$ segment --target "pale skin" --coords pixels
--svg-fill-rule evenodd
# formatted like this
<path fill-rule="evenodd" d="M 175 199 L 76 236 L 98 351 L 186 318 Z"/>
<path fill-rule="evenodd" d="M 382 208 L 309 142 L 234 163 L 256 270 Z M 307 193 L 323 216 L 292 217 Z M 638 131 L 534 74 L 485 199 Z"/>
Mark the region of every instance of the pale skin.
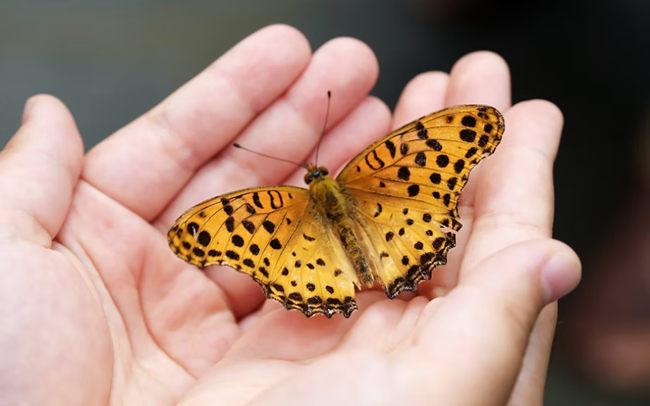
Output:
<path fill-rule="evenodd" d="M 287 26 L 271 26 L 251 35 L 163 102 L 85 154 L 73 118 L 61 102 L 50 96 L 36 96 L 27 102 L 21 127 L 0 156 L 0 397 L 9 403 L 46 404 L 184 405 L 205 404 L 351 404 L 540 405 L 556 318 L 556 300 L 574 289 L 580 278 L 580 261 L 569 247 L 550 238 L 553 215 L 552 167 L 564 119 L 557 107 L 540 99 L 511 106 L 508 65 L 498 56 L 484 51 L 460 59 L 450 73 L 430 72 L 417 76 L 406 87 L 393 115 L 381 101 L 368 95 L 379 73 L 372 50 L 357 40 L 342 38 L 328 42 L 313 53 L 302 34 Z M 357 293 L 359 308 L 349 319 L 304 316 L 265 299 L 258 285 L 248 276 L 227 268 L 212 267 L 203 272 L 173 256 L 166 243 L 166 229 L 181 212 L 207 197 L 247 187 L 285 183 L 301 185 L 305 170 L 229 147 L 234 141 L 275 156 L 301 161 L 311 159 L 321 131 L 327 89 L 333 94 L 327 132 L 321 146 L 319 162 L 334 172 L 373 141 L 412 119 L 448 106 L 467 103 L 492 105 L 504 112 L 507 130 L 497 151 L 474 170 L 461 199 L 462 230 L 448 265 L 436 273 L 436 283 L 449 289 L 446 296 L 433 299 L 433 282 L 421 285 L 420 294 L 389 300 L 380 290 Z"/>

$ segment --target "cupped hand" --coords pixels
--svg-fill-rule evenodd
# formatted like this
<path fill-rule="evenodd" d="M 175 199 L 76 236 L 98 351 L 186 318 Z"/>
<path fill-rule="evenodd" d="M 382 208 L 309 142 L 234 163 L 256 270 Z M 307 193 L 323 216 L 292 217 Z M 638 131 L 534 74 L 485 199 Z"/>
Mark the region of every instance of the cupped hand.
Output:
<path fill-rule="evenodd" d="M 0 375 L 0 399 L 37 404 L 342 404 L 506 404 L 540 405 L 555 322 L 556 301 L 579 282 L 580 262 L 570 248 L 551 239 L 553 212 L 552 167 L 562 127 L 562 113 L 547 101 L 530 101 L 510 106 L 509 72 L 504 61 L 488 51 L 471 54 L 458 61 L 450 74 L 435 72 L 418 75 L 405 89 L 393 116 L 380 100 L 367 96 L 378 75 L 377 61 L 367 46 L 353 39 L 333 39 L 312 54 L 304 36 L 288 26 L 270 26 L 250 36 L 152 110 L 120 130 L 85 155 L 71 114 L 51 96 L 36 96 L 27 102 L 21 128 L 0 155 Z M 183 210 L 208 197 L 245 187 L 286 183 L 299 184 L 305 171 L 229 147 L 235 141 L 268 154 L 298 161 L 309 160 L 319 139 L 325 111 L 327 89 L 333 91 L 332 105 L 318 161 L 331 169 L 338 168 L 373 141 L 414 118 L 450 105 L 476 103 L 493 105 L 505 114 L 507 131 L 497 151 L 474 170 L 460 202 L 463 227 L 447 266 L 436 271 L 434 281 L 422 284 L 419 293 L 390 300 L 379 290 L 358 293 L 359 310 L 348 319 L 304 316 L 265 299 L 257 283 L 231 269 L 213 267 L 204 272 L 177 259 L 168 248 L 165 235 L 170 224 Z"/>

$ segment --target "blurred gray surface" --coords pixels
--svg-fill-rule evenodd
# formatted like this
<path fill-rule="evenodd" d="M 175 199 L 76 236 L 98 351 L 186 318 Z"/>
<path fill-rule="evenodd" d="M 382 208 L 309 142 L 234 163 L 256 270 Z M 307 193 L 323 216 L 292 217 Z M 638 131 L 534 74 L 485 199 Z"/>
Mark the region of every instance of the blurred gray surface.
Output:
<path fill-rule="evenodd" d="M 462 7 L 417 9 L 414 1 L 382 0 L 296 0 L 148 1 L 0 0 L 0 148 L 18 128 L 23 105 L 28 96 L 47 92 L 62 99 L 74 115 L 88 149 L 156 104 L 248 34 L 270 23 L 286 23 L 297 27 L 307 35 L 314 49 L 329 39 L 343 35 L 356 37 L 368 43 L 376 52 L 380 65 L 380 79 L 373 93 L 393 106 L 403 86 L 416 74 L 428 70 L 449 70 L 456 59 L 473 50 L 490 49 L 503 54 L 512 68 L 514 101 L 539 97 L 555 101 L 565 112 L 566 126 L 556 169 L 557 213 L 555 235 L 575 247 L 583 258 L 591 254 L 602 223 L 592 221 L 597 216 L 605 221 L 616 216 L 617 195 L 630 185 L 615 181 L 622 174 L 597 163 L 606 143 L 609 153 L 630 155 L 650 97 L 650 31 L 646 20 L 650 13 L 650 1 L 546 1 L 543 7 L 535 2 L 465 0 Z M 647 405 L 650 399 L 623 399 L 602 391 L 571 373 L 557 358 L 551 365 L 547 388 L 546 405 Z M 615 186 L 605 197 L 599 190 L 604 182 Z"/>

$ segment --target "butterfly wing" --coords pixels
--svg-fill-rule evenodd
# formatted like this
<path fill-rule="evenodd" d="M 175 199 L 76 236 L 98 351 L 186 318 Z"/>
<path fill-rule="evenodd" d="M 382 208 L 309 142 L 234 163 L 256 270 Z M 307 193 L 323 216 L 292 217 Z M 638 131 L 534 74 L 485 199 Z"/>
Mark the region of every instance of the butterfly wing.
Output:
<path fill-rule="evenodd" d="M 376 274 L 380 280 L 388 296 L 392 298 L 402 291 L 414 291 L 421 280 L 429 277 L 436 266 L 445 264 L 448 251 L 455 245 L 455 232 L 462 227 L 458 220 L 458 200 L 472 169 L 485 157 L 493 153 L 500 141 L 505 128 L 502 114 L 490 106 L 468 105 L 449 108 L 423 117 L 402 127 L 371 145 L 348 164 L 337 177 L 338 182 L 352 201 L 358 226 L 356 232 Z"/>
<path fill-rule="evenodd" d="M 267 297 L 279 301 L 287 308 L 300 310 L 308 316 L 321 313 L 329 317 L 336 312 L 348 317 L 356 309 L 355 294 L 356 274 L 339 241 L 334 235 L 331 227 L 327 227 L 319 216 L 308 190 L 289 186 L 277 186 L 248 189 L 216 197 L 199 204 L 187 211 L 173 224 L 168 233 L 168 243 L 175 254 L 187 262 L 202 267 L 213 265 L 226 265 L 252 276 L 261 286 Z"/>

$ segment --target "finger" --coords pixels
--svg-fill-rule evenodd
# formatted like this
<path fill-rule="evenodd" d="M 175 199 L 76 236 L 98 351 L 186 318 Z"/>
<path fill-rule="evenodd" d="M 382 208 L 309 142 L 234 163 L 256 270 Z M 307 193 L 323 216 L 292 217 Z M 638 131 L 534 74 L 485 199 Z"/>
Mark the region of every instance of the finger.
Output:
<path fill-rule="evenodd" d="M 294 82 L 309 62 L 310 54 L 309 44 L 302 34 L 289 26 L 275 25 L 262 29 L 245 39 L 197 76 L 148 113 L 122 129 L 100 144 L 89 153 L 83 174 L 84 179 L 137 214 L 149 220 L 155 218 L 200 167 L 234 139 L 253 119 Z"/>
<path fill-rule="evenodd" d="M 492 253 L 512 244 L 530 239 L 550 236 L 553 219 L 553 188 L 552 169 L 560 138 L 563 120 L 561 113 L 554 105 L 543 101 L 531 101 L 518 104 L 505 113 L 507 131 L 494 157 L 486 161 L 481 173 L 481 179 L 489 179 L 478 184 L 474 204 L 474 221 L 472 225 L 472 236 L 467 247 L 462 269 L 472 269 L 473 265 Z M 514 388 L 511 404 L 531 404 L 533 399 L 539 399 L 545 385 L 545 376 L 555 324 L 555 312 L 551 309 L 541 314 L 526 352 L 522 372 Z"/>
<path fill-rule="evenodd" d="M 509 69 L 505 60 L 495 53 L 483 51 L 468 54 L 455 63 L 451 71 L 447 90 L 446 101 L 447 106 L 466 104 L 484 104 L 492 106 L 503 112 L 511 106 L 510 91 L 510 76 Z"/>
<path fill-rule="evenodd" d="M 506 62 L 497 54 L 485 51 L 468 54 L 455 63 L 451 71 L 445 102 L 446 106 L 452 106 L 466 104 L 483 104 L 492 106 L 504 113 L 510 106 L 510 73 Z M 461 218 L 467 217 L 465 208 L 473 206 L 477 183 L 481 184 L 481 173 L 486 162 L 473 169 L 469 181 L 463 190 L 459 209 Z M 463 222 L 467 229 L 471 228 L 470 224 Z M 463 254 L 457 250 L 455 255 Z"/>
<path fill-rule="evenodd" d="M 393 123 L 393 128 L 397 128 L 417 118 L 444 108 L 447 89 L 449 81 L 449 75 L 442 72 L 426 72 L 415 77 L 407 84 L 399 99 L 395 109 Z"/>
<path fill-rule="evenodd" d="M 444 107 L 466 104 L 484 104 L 493 106 L 503 111 L 510 106 L 510 74 L 506 62 L 498 55 L 491 52 L 482 51 L 469 54 L 460 59 L 453 67 L 449 76 L 444 102 Z M 457 247 L 449 253 L 448 261 L 449 265 L 437 269 L 432 276 L 432 282 L 423 284 L 417 291 L 430 297 L 436 295 L 432 287 L 437 286 L 447 289 L 456 285 L 460 267 L 464 263 L 465 251 L 468 238 L 472 234 L 473 208 L 477 185 L 483 182 L 481 174 L 483 167 L 489 163 L 490 157 L 473 169 L 468 182 L 462 192 L 459 202 L 459 210 L 460 218 L 463 228 L 457 237 Z"/>
<path fill-rule="evenodd" d="M 518 244 L 499 252 L 485 260 L 446 297 L 435 305 L 435 300 L 430 306 L 436 311 L 425 309 L 421 318 L 419 332 L 413 341 L 417 344 L 408 349 L 406 360 L 430 366 L 431 371 L 408 370 L 408 362 L 404 364 L 404 373 L 412 376 L 414 385 L 422 384 L 415 376 L 440 376 L 439 381 L 426 383 L 430 398 L 435 398 L 442 404 L 504 404 L 508 399 L 519 372 L 532 329 L 543 306 L 566 294 L 577 285 L 580 275 L 580 261 L 570 248 L 559 242 L 546 239 L 537 239 Z M 449 387 L 458 388 L 451 393 Z M 402 381 L 411 382 L 408 376 Z"/>
<path fill-rule="evenodd" d="M 476 199 L 474 203 L 475 216 L 472 232 L 472 237 L 468 245 L 463 268 L 471 269 L 478 261 L 511 244 L 528 239 L 550 236 L 553 218 L 553 163 L 559 143 L 563 121 L 561 113 L 553 104 L 543 101 L 531 101 L 517 104 L 506 113 L 507 131 L 494 156 L 484 165 L 481 181 L 477 186 Z"/>
<path fill-rule="evenodd" d="M 71 114 L 58 99 L 47 95 L 33 96 L 27 101 L 21 127 L 0 154 L 0 220 L 3 224 L 2 238 L 22 237 L 48 247 L 62 225 L 69 208 L 73 191 L 78 181 L 83 161 L 83 144 Z"/>
<path fill-rule="evenodd" d="M 339 38 L 326 43 L 315 53 L 309 66 L 303 74 L 284 95 L 252 122 L 238 138 L 236 142 L 272 156 L 301 161 L 312 151 L 321 135 L 327 103 L 326 95 L 328 88 L 333 94 L 327 126 L 332 127 L 364 100 L 376 80 L 378 69 L 376 58 L 368 46 L 359 41 L 348 38 Z M 277 162 L 234 148 L 228 148 L 216 159 L 204 166 L 188 184 L 157 222 L 163 230 L 181 213 L 189 207 L 209 197 L 234 190 L 252 186 L 277 184 L 289 176 L 296 168 L 290 164 Z"/>

